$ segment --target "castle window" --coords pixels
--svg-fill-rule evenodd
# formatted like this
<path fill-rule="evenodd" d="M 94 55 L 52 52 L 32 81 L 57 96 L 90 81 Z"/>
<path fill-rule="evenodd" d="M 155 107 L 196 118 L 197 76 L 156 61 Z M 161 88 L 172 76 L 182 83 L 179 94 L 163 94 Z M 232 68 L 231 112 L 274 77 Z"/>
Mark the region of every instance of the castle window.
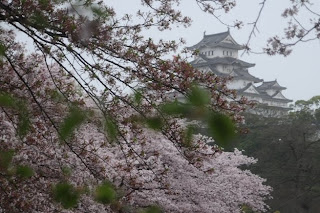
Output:
<path fill-rule="evenodd" d="M 223 51 L 223 55 L 225 55 L 225 51 Z"/>
<path fill-rule="evenodd" d="M 214 51 L 211 51 L 212 54 L 211 55 L 215 54 L 214 53 Z"/>

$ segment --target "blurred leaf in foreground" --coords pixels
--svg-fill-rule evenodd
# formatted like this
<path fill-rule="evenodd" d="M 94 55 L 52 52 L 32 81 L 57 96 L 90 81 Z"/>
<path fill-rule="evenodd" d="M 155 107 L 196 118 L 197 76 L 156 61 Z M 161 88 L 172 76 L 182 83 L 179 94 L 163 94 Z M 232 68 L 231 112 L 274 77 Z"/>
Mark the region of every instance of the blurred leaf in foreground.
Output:
<path fill-rule="evenodd" d="M 155 117 L 150 117 L 146 119 L 146 123 L 149 128 L 156 130 L 161 130 L 161 129 L 163 126 L 163 122 L 161 118 L 157 116 Z"/>
<path fill-rule="evenodd" d="M 142 211 L 139 212 L 142 213 L 163 213 L 162 209 L 160 207 L 153 205 L 154 206 L 147 207 L 147 208 L 142 210 Z"/>
<path fill-rule="evenodd" d="M 99 202 L 105 204 L 109 204 L 115 200 L 116 198 L 116 192 L 111 184 L 107 183 L 102 183 L 104 184 L 100 185 L 96 188 L 95 199 Z"/>
<path fill-rule="evenodd" d="M 143 96 L 141 92 L 142 91 L 137 91 L 134 93 L 134 97 L 132 98 L 134 98 L 134 102 L 138 105 L 140 105 L 142 101 Z"/>
<path fill-rule="evenodd" d="M 185 137 L 184 138 L 184 146 L 187 147 L 191 147 L 192 143 L 192 141 L 193 135 L 195 131 L 195 127 L 192 125 L 188 125 L 184 133 Z"/>
<path fill-rule="evenodd" d="M 18 117 L 17 132 L 20 137 L 22 137 L 26 135 L 29 129 L 30 125 L 29 113 L 25 103 L 24 102 L 24 101 L 16 99 L 10 95 L 8 94 L 0 94 L 0 106 L 2 107 L 6 107 L 11 108 L 17 111 L 18 111 Z"/>
<path fill-rule="evenodd" d="M 8 94 L 0 94 L 0 106 L 3 107 L 14 107 L 14 99 Z"/>
<path fill-rule="evenodd" d="M 231 119 L 227 116 L 219 113 L 211 113 L 208 117 L 208 127 L 210 135 L 214 138 L 217 144 L 223 147 L 224 147 L 228 146 L 231 141 L 235 136 L 235 132 L 236 130 L 235 125 Z"/>
<path fill-rule="evenodd" d="M 86 112 L 83 111 L 77 107 L 71 107 L 70 110 L 69 114 L 67 116 L 64 120 L 60 127 L 60 137 L 62 140 L 66 140 L 71 134 L 72 136 L 73 131 L 85 121 L 86 117 Z"/>
<path fill-rule="evenodd" d="M 29 114 L 26 109 L 19 111 L 19 119 L 18 123 L 17 130 L 18 135 L 22 137 L 26 135 L 27 134 L 30 127 L 30 123 Z"/>
<path fill-rule="evenodd" d="M 105 130 L 107 134 L 107 136 L 110 142 L 111 142 L 115 141 L 118 135 L 118 129 L 116 124 L 114 123 L 116 122 L 110 119 L 108 117 L 105 121 Z"/>
<path fill-rule="evenodd" d="M 189 105 L 181 103 L 177 101 L 173 101 L 175 102 L 169 102 L 161 105 L 160 108 L 163 113 L 170 115 L 187 115 L 190 110 L 191 110 Z"/>
<path fill-rule="evenodd" d="M 193 86 L 190 93 L 188 94 L 187 99 L 192 105 L 197 107 L 204 106 L 210 103 L 210 96 L 208 92 L 204 89 L 199 87 L 200 86 Z"/>
<path fill-rule="evenodd" d="M 77 192 L 75 188 L 70 184 L 68 183 L 63 182 L 55 185 L 53 189 L 53 198 L 56 202 L 60 203 L 63 207 L 67 209 L 75 207 L 77 205 L 79 197 L 79 192 Z"/>
<path fill-rule="evenodd" d="M 24 178 L 29 178 L 33 176 L 33 172 L 32 168 L 28 167 L 30 166 L 19 165 L 18 167 L 17 165 L 16 172 L 16 173 L 19 177 Z"/>
<path fill-rule="evenodd" d="M 8 168 L 12 160 L 14 153 L 12 150 L 8 151 L 4 151 L 0 150 L 0 171 L 2 170 L 6 171 Z"/>

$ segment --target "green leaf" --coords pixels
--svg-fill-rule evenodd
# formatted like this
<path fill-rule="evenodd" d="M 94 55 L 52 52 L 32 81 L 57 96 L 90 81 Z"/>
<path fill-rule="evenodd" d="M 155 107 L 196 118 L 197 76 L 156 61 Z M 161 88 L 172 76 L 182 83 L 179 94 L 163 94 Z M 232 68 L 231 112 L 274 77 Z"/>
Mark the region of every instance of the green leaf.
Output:
<path fill-rule="evenodd" d="M 57 202 L 61 204 L 64 208 L 68 209 L 77 206 L 78 201 L 79 197 L 79 194 L 71 184 L 62 182 L 55 185 L 53 189 L 53 199 Z"/>
<path fill-rule="evenodd" d="M 95 197 L 96 201 L 97 201 L 104 204 L 109 204 L 115 200 L 116 198 L 116 192 L 111 184 L 107 183 L 103 183 L 103 184 L 99 186 L 96 188 Z"/>
<path fill-rule="evenodd" d="M 199 106 L 204 106 L 210 103 L 210 97 L 209 92 L 204 89 L 201 88 L 197 86 L 193 86 L 191 89 L 191 91 L 188 95 L 187 98 L 188 102 L 189 102 L 194 106 L 201 107 Z"/>
<path fill-rule="evenodd" d="M 13 107 L 15 106 L 14 102 L 15 103 L 14 99 L 8 94 L 0 94 L 0 106 L 3 107 Z"/>
<path fill-rule="evenodd" d="M 244 213 L 254 213 L 254 211 L 247 205 L 242 205 L 241 207 L 241 211 Z"/>
<path fill-rule="evenodd" d="M 33 176 L 33 172 L 32 168 L 28 167 L 29 166 L 20 165 L 18 167 L 17 165 L 16 171 L 16 175 L 17 175 L 22 178 L 29 178 Z"/>
<path fill-rule="evenodd" d="M 14 157 L 14 152 L 13 150 L 5 151 L 0 150 L 0 172 L 1 170 L 6 171 L 10 165 L 12 161 L 13 155 Z"/>
<path fill-rule="evenodd" d="M 44 28 L 49 27 L 48 19 L 44 14 L 39 11 L 32 13 L 29 19 L 31 23 L 30 24 L 34 26 L 35 28 L 42 29 L 46 29 Z"/>
<path fill-rule="evenodd" d="M 29 130 L 30 124 L 29 113 L 27 108 L 24 102 L 20 100 L 17 100 L 10 95 L 8 94 L 0 94 L 0 106 L 12 108 L 18 111 L 18 121 L 17 132 L 20 137 L 22 137 L 26 135 L 28 130 Z"/>
<path fill-rule="evenodd" d="M 63 175 L 68 176 L 70 176 L 72 172 L 71 168 L 67 167 L 68 166 L 64 166 L 61 168 Z"/>
<path fill-rule="evenodd" d="M 98 17 L 103 18 L 107 18 L 109 15 L 109 13 L 105 10 L 100 7 L 96 6 L 92 6 L 91 9 L 94 15 L 96 15 Z"/>
<path fill-rule="evenodd" d="M 152 129 L 157 130 L 161 130 L 161 129 L 163 126 L 163 122 L 161 118 L 159 117 L 149 117 L 151 118 L 147 118 L 146 121 L 147 126 Z"/>
<path fill-rule="evenodd" d="M 190 113 L 190 107 L 188 105 L 177 102 L 179 101 L 175 101 L 173 102 L 169 102 L 161 105 L 160 108 L 162 112 L 167 114 L 170 115 L 184 115 L 188 114 L 189 111 Z"/>
<path fill-rule="evenodd" d="M 1 41 L 0 44 L 0 58 L 5 55 L 6 47 Z"/>
<path fill-rule="evenodd" d="M 19 115 L 19 120 L 17 128 L 17 131 L 18 135 L 22 137 L 26 135 L 30 127 L 30 121 L 29 116 L 27 112 L 20 112 Z"/>
<path fill-rule="evenodd" d="M 214 138 L 218 145 L 219 145 L 223 147 L 229 145 L 229 143 L 235 136 L 235 130 L 236 130 L 235 126 L 233 122 L 228 116 L 218 113 L 212 113 L 212 114 L 208 116 L 208 126 L 209 132 L 213 138 Z"/>
<path fill-rule="evenodd" d="M 29 113 L 25 102 L 21 100 L 16 100 L 14 101 L 15 107 L 13 107 L 17 109 L 19 113 L 18 118 L 17 132 L 20 137 L 24 137 L 27 133 L 30 127 L 30 123 Z"/>
<path fill-rule="evenodd" d="M 140 91 L 136 91 L 134 94 L 134 102 L 139 105 L 141 104 L 142 100 L 143 97 L 141 92 Z"/>
<path fill-rule="evenodd" d="M 106 119 L 105 122 L 105 130 L 107 134 L 107 136 L 110 142 L 111 142 L 115 141 L 118 135 L 118 130 L 117 126 L 114 121 L 110 119 Z"/>
<path fill-rule="evenodd" d="M 72 136 L 73 131 L 78 127 L 85 121 L 86 117 L 86 113 L 77 107 L 71 107 L 70 110 L 69 114 L 67 116 L 64 120 L 60 127 L 60 136 L 61 140 L 66 140 L 71 134 Z"/>
<path fill-rule="evenodd" d="M 52 90 L 50 93 L 51 98 L 55 101 L 60 102 L 64 101 L 65 99 L 66 98 L 62 95 L 64 94 L 62 94 L 57 90 Z"/>
<path fill-rule="evenodd" d="M 141 213 L 162 213 L 163 212 L 161 208 L 157 206 L 151 206 L 141 211 Z"/>
<path fill-rule="evenodd" d="M 48 0 L 38 0 L 39 4 L 40 5 L 44 7 L 50 6 L 49 5 L 50 1 Z"/>
<path fill-rule="evenodd" d="M 195 127 L 192 125 L 191 125 L 187 126 L 187 127 L 184 133 L 185 133 L 184 136 L 184 146 L 187 147 L 191 147 L 192 143 L 193 135 L 195 131 Z"/>

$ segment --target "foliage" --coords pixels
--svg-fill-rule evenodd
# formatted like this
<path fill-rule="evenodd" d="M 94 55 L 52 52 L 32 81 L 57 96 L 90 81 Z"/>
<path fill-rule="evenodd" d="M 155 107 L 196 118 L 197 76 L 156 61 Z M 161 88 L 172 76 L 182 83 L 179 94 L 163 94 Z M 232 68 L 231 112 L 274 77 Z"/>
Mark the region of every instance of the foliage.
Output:
<path fill-rule="evenodd" d="M 3 170 L 7 170 L 12 160 L 14 152 L 12 151 L 4 151 L 0 150 L 0 169 Z"/>
<path fill-rule="evenodd" d="M 68 136 L 69 136 L 73 133 L 75 128 L 81 125 L 85 120 L 85 112 L 84 112 L 79 109 L 75 107 L 72 107 L 70 110 L 69 114 L 65 117 L 63 123 L 62 123 L 59 131 L 60 137 L 62 140 L 66 140 Z"/>
<path fill-rule="evenodd" d="M 18 167 L 17 165 L 16 172 L 16 173 L 19 177 L 24 178 L 28 178 L 32 177 L 33 173 L 33 171 L 30 167 L 26 166 L 19 165 Z"/>
<path fill-rule="evenodd" d="M 103 184 L 99 186 L 96 188 L 96 192 L 95 199 L 99 202 L 104 204 L 108 204 L 112 202 L 116 197 L 116 193 L 111 184 L 107 183 L 103 183 Z"/>
<path fill-rule="evenodd" d="M 77 204 L 79 198 L 79 194 L 73 186 L 68 183 L 59 183 L 55 185 L 53 189 L 53 199 L 57 202 L 61 203 L 62 206 L 67 209 L 70 208 L 75 207 Z"/>
<path fill-rule="evenodd" d="M 320 145 L 319 141 L 320 121 L 316 115 L 317 109 L 314 104 L 314 100 L 319 99 L 315 97 L 307 101 L 297 101 L 294 107 L 297 110 L 292 112 L 287 117 L 275 118 L 263 118 L 251 115 L 246 116 L 246 126 L 249 130 L 248 135 L 243 135 L 238 139 L 240 147 L 244 149 L 247 155 L 258 158 L 258 163 L 251 167 L 252 171 L 268 179 L 267 183 L 273 187 L 273 199 L 267 202 L 273 211 L 279 210 L 281 213 L 300 212 L 319 212 L 319 191 L 316 190 L 319 187 L 320 161 L 319 155 Z"/>

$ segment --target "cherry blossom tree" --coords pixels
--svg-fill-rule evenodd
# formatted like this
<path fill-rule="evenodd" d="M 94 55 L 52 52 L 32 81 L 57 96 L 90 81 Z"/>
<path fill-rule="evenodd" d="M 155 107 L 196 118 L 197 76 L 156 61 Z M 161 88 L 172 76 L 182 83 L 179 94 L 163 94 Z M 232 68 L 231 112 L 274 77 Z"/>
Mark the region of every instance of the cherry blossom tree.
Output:
<path fill-rule="evenodd" d="M 292 52 L 292 49 L 296 44 L 320 39 L 320 16 L 319 12 L 316 7 L 313 6 L 315 1 L 307 0 L 291 0 L 291 7 L 285 8 L 282 14 L 283 18 L 288 20 L 288 24 L 284 31 L 284 36 L 276 35 L 268 40 L 268 45 L 265 49 L 266 53 L 270 55 L 280 54 L 286 56 Z M 302 20 L 302 17 L 309 21 L 307 22 Z"/>
<path fill-rule="evenodd" d="M 240 151 L 230 152 L 223 152 L 217 147 L 207 146 L 208 138 L 201 136 L 194 136 L 192 146 L 183 146 L 173 142 L 160 132 L 140 126 L 139 122 L 128 122 L 129 113 L 125 105 L 117 111 L 124 120 L 118 124 L 121 137 L 116 142 L 112 142 L 110 132 L 104 130 L 108 124 L 103 123 L 100 111 L 94 110 L 78 92 L 74 84 L 58 66 L 46 67 L 41 56 L 31 55 L 26 59 L 14 63 L 19 66 L 18 70 L 33 93 L 29 92 L 27 87 L 8 62 L 2 62 L 1 89 L 1 167 L 1 208 L 6 212 L 45 212 L 64 211 L 62 207 L 80 212 L 103 212 L 132 211 L 137 208 L 146 207 L 155 204 L 161 206 L 165 211 L 180 212 L 237 212 L 244 203 L 257 210 L 265 210 L 264 199 L 268 198 L 270 187 L 263 185 L 264 180 L 248 171 L 243 171 L 237 166 L 255 163 L 254 159 L 243 156 Z M 180 119 L 173 123 L 169 133 L 182 137 L 179 131 L 186 122 Z M 55 89 L 58 84 L 60 90 L 73 99 L 66 99 Z M 70 128 L 79 127 L 71 133 L 65 126 L 72 121 L 75 125 L 68 124 Z M 27 113 L 28 125 L 21 117 L 21 113 Z M 106 194 L 99 192 L 99 187 L 105 187 Z M 76 124 L 80 121 L 81 125 Z"/>
<path fill-rule="evenodd" d="M 241 113 L 249 103 L 244 99 L 237 99 L 234 91 L 226 89 L 226 79 L 222 79 L 211 73 L 202 73 L 191 67 L 183 53 L 170 59 L 165 57 L 176 50 L 179 44 L 173 41 L 152 41 L 141 36 L 141 30 L 155 27 L 165 31 L 175 24 L 189 25 L 190 20 L 172 7 L 179 1 L 141 1 L 148 8 L 148 12 L 138 11 L 141 22 L 133 23 L 129 15 L 118 19 L 113 9 L 100 2 L 88 1 L 50 1 L 46 0 L 32 1 L 0 1 L 0 21 L 6 25 L 1 25 L 0 48 L 1 65 L 0 86 L 0 211 L 9 212 L 224 212 L 241 212 L 241 206 L 249 206 L 254 210 L 263 211 L 267 208 L 263 201 L 268 198 L 271 189 L 263 184 L 264 180 L 245 170 L 240 170 L 239 166 L 254 163 L 254 159 L 243 156 L 240 151 L 225 152 L 218 146 L 207 146 L 211 139 L 201 136 L 194 136 L 194 124 L 189 120 L 200 120 L 209 126 L 216 144 L 224 145 L 237 130 L 231 121 L 238 122 L 242 120 Z M 15 33 L 23 34 L 33 47 L 27 51 Z M 184 102 L 172 101 L 176 97 L 186 97 Z M 228 1 L 216 1 L 221 7 Z"/>

